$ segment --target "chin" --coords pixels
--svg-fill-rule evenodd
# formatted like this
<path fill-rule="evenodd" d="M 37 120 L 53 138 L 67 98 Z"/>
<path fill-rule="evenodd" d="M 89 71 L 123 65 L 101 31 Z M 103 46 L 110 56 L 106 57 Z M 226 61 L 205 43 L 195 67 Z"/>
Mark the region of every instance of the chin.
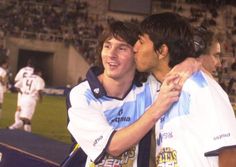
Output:
<path fill-rule="evenodd" d="M 136 69 L 140 72 L 145 72 L 145 69 L 139 66 L 136 66 Z"/>

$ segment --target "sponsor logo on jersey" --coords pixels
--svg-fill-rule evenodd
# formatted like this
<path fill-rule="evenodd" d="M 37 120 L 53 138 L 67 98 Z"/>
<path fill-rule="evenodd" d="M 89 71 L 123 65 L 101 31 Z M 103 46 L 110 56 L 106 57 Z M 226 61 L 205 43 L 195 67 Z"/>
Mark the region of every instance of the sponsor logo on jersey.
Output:
<path fill-rule="evenodd" d="M 114 157 L 110 155 L 106 155 L 102 161 L 102 162 L 95 166 L 98 167 L 128 167 L 133 166 L 134 161 L 135 157 L 135 147 L 132 147 L 132 148 L 125 152 L 121 155 L 117 157 Z"/>
<path fill-rule="evenodd" d="M 99 88 L 95 88 L 93 91 L 97 94 L 99 94 L 100 90 Z"/>
<path fill-rule="evenodd" d="M 219 140 L 226 137 L 230 137 L 230 133 L 224 133 L 226 134 L 221 134 L 217 136 L 216 136 L 212 139 L 216 140 Z"/>
<path fill-rule="evenodd" d="M 162 142 L 163 138 L 164 140 L 168 139 L 173 138 L 173 132 L 171 131 L 172 132 L 159 133 L 159 136 L 157 140 L 157 145 L 159 146 Z"/>
<path fill-rule="evenodd" d="M 116 123 L 125 122 L 129 122 L 131 120 L 130 117 L 117 117 L 113 119 L 112 118 L 111 123 L 118 122 Z"/>
<path fill-rule="evenodd" d="M 176 150 L 173 149 L 169 147 L 163 147 L 165 148 L 161 148 L 161 149 L 157 157 L 156 156 L 156 161 L 157 167 L 179 167 L 178 164 L 177 158 L 177 154 Z"/>
<path fill-rule="evenodd" d="M 103 136 L 101 136 L 96 139 L 95 140 L 93 144 L 94 148 L 96 146 L 99 141 L 103 139 Z"/>
<path fill-rule="evenodd" d="M 129 116 L 124 116 L 123 111 L 123 109 L 120 109 L 118 112 L 116 117 L 112 119 L 111 118 L 111 122 L 110 120 L 111 124 L 114 123 L 126 122 L 130 122 L 131 121 L 131 117 Z"/>

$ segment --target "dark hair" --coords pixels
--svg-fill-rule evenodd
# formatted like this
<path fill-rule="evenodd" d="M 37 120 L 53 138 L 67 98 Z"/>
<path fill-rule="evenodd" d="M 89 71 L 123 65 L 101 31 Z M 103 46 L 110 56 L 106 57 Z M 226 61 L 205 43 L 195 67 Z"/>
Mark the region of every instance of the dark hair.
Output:
<path fill-rule="evenodd" d="M 0 66 L 2 66 L 4 64 L 8 64 L 9 62 L 9 57 L 7 56 L 0 56 Z"/>
<path fill-rule="evenodd" d="M 210 48 L 214 42 L 220 42 L 221 40 L 218 35 L 213 32 L 214 31 L 209 30 L 205 27 L 203 26 L 199 26 L 194 29 L 194 47 L 196 56 L 200 56 L 200 55 L 209 53 L 210 49 Z"/>
<path fill-rule="evenodd" d="M 97 50 L 97 56 L 95 64 L 103 70 L 104 69 L 101 58 L 101 53 L 103 46 L 104 42 L 108 39 L 113 38 L 113 37 L 119 40 L 122 40 L 126 42 L 132 46 L 134 46 L 137 40 L 140 33 L 139 25 L 134 23 L 129 22 L 115 21 L 114 21 L 109 24 L 107 29 L 105 29 L 99 38 Z M 146 79 L 147 73 L 143 73 L 139 72 L 136 70 L 134 82 L 145 81 Z"/>
<path fill-rule="evenodd" d="M 148 17 L 141 23 L 141 33 L 149 35 L 150 38 L 154 44 L 155 50 L 157 50 L 158 51 L 163 44 L 166 44 L 168 47 L 170 58 L 169 63 L 169 67 L 172 67 L 186 59 L 188 57 L 194 57 L 193 32 L 193 30 L 191 26 L 183 16 L 182 18 L 179 14 L 168 12 L 164 12 L 166 13 L 155 14 Z"/>
<path fill-rule="evenodd" d="M 35 59 L 33 58 L 29 58 L 27 61 L 27 66 L 32 67 L 36 66 L 35 65 Z"/>

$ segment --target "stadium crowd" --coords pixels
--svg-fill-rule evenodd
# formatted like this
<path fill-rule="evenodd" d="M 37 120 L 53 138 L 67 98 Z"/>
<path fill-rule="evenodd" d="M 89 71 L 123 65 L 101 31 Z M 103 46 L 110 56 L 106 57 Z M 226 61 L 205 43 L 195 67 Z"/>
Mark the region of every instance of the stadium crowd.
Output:
<path fill-rule="evenodd" d="M 64 42 L 67 47 L 71 44 L 74 45 L 77 50 L 81 52 L 85 59 L 92 61 L 89 59 L 93 59 L 94 52 L 91 43 L 96 44 L 96 39 L 101 31 L 103 30 L 103 26 L 97 23 L 90 17 L 88 17 L 87 10 L 87 3 L 78 1 L 67 2 L 63 1 L 35 0 L 25 1 L 27 0 L 11 0 L 1 4 L 0 11 L 0 31 L 2 37 L 7 36 L 12 36 L 31 39 L 52 41 L 53 42 Z"/>

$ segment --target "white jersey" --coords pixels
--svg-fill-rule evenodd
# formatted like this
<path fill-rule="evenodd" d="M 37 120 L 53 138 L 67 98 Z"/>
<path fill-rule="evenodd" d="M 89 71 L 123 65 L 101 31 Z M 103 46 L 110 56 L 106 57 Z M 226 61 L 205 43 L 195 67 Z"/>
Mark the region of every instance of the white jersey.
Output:
<path fill-rule="evenodd" d="M 156 157 L 157 167 L 218 167 L 218 152 L 221 148 L 233 146 L 236 147 L 236 122 L 234 112 L 227 95 L 215 80 L 211 78 L 201 71 L 196 73 L 186 81 L 183 87 L 179 101 L 173 105 L 170 109 L 161 119 L 156 125 L 157 151 Z"/>
<path fill-rule="evenodd" d="M 35 111 L 35 109 L 37 102 L 39 94 L 38 94 L 40 90 L 43 90 L 45 86 L 45 82 L 44 81 L 40 76 L 36 75 L 32 75 L 25 77 L 17 82 L 15 85 L 15 87 L 19 88 L 21 91 L 22 92 L 20 100 L 20 104 L 21 108 L 20 117 L 25 118 L 29 118 L 27 119 L 31 120 Z"/>
<path fill-rule="evenodd" d="M 137 167 L 140 163 L 137 159 L 138 153 L 141 149 L 141 147 L 135 146 L 128 150 L 119 157 L 113 157 L 106 154 L 106 148 L 110 140 L 116 129 L 119 129 L 128 126 L 136 121 L 152 103 L 150 88 L 148 83 L 144 84 L 143 86 L 139 87 L 134 84 L 129 91 L 124 99 L 119 99 L 106 96 L 104 89 L 97 79 L 98 78 L 91 73 L 87 77 L 88 81 L 84 81 L 77 86 L 73 88 L 69 95 L 69 99 L 71 106 L 68 111 L 70 121 L 69 122 L 68 128 L 70 132 L 76 140 L 88 157 L 85 167 L 92 166 L 91 161 L 98 163 L 96 166 L 122 167 Z M 148 162 L 148 158 L 143 161 Z M 144 154 L 148 154 L 146 151 Z"/>
<path fill-rule="evenodd" d="M 17 82 L 22 79 L 33 74 L 34 70 L 34 68 L 32 67 L 27 66 L 22 68 L 21 68 L 18 72 L 15 77 L 15 82 Z"/>
<path fill-rule="evenodd" d="M 0 103 L 2 103 L 4 98 L 4 92 L 5 92 L 7 88 L 6 89 L 6 85 L 3 85 L 0 81 Z M 0 67 L 0 77 L 5 79 L 7 74 L 7 72 L 4 68 Z"/>
<path fill-rule="evenodd" d="M 21 90 L 22 94 L 22 96 L 30 96 L 30 97 L 35 99 L 36 101 L 38 98 L 38 92 L 39 90 L 43 90 L 45 86 L 45 82 L 44 81 L 40 76 L 36 75 L 31 75 L 27 77 L 26 77 L 19 81 L 20 82 L 15 83 L 15 87 L 19 88 Z"/>
<path fill-rule="evenodd" d="M 34 68 L 32 67 L 27 66 L 22 68 L 18 71 L 18 72 L 15 77 L 15 82 L 18 82 L 24 78 L 29 76 L 33 74 L 34 70 Z M 18 93 L 17 102 L 17 106 L 20 106 L 21 100 L 21 95 L 22 94 Z"/>

